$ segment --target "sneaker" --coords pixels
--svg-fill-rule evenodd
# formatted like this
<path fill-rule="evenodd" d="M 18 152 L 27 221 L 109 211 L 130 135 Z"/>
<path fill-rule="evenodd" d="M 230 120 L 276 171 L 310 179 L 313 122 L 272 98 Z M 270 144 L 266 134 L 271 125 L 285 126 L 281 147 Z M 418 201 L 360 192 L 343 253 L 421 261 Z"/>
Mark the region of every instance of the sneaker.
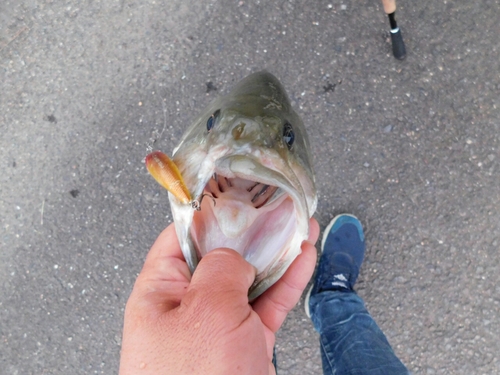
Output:
<path fill-rule="evenodd" d="M 365 247 L 364 235 L 361 223 L 355 216 L 347 214 L 343 214 L 335 217 L 329 224 L 325 230 L 322 240 L 321 248 L 322 254 L 317 269 L 313 285 L 306 296 L 305 303 L 306 316 L 310 317 L 310 311 L 309 302 L 311 296 L 324 291 L 339 291 L 352 292 L 364 257 Z"/>

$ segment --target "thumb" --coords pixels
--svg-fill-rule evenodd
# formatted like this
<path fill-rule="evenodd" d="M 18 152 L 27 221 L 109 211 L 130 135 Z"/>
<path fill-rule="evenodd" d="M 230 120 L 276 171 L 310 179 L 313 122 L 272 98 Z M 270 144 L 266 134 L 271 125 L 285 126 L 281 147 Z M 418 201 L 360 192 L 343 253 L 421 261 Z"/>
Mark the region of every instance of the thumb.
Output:
<path fill-rule="evenodd" d="M 254 267 L 243 258 L 240 254 L 233 250 L 225 248 L 219 248 L 211 251 L 202 258 L 193 275 L 185 297 L 181 304 L 181 309 L 192 307 L 198 311 L 202 308 L 213 313 L 220 311 L 220 316 L 225 316 L 225 314 L 236 314 L 238 309 L 244 314 L 248 314 L 248 291 L 254 280 L 256 275 L 256 271 Z"/>

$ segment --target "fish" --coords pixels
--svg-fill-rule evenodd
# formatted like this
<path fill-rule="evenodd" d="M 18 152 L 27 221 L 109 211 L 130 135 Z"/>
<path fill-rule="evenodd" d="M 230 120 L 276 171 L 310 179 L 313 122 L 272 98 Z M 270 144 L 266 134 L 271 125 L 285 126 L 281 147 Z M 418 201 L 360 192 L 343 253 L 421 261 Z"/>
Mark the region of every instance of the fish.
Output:
<path fill-rule="evenodd" d="M 256 277 L 249 291 L 249 300 L 254 300 L 277 281 L 301 252 L 301 243 L 308 238 L 310 216 L 314 214 L 317 204 L 317 194 L 308 137 L 302 120 L 293 109 L 283 86 L 275 76 L 265 70 L 244 77 L 228 94 L 216 99 L 204 109 L 185 132 L 173 153 L 171 163 L 169 158 L 157 151 L 146 158 L 146 166 L 158 180 L 164 174 L 176 184 L 170 189 L 169 182 L 157 180 L 169 189 L 169 199 L 176 232 L 182 252 L 191 271 L 195 270 L 201 258 L 213 249 L 224 247 L 234 249 L 257 269 Z"/>

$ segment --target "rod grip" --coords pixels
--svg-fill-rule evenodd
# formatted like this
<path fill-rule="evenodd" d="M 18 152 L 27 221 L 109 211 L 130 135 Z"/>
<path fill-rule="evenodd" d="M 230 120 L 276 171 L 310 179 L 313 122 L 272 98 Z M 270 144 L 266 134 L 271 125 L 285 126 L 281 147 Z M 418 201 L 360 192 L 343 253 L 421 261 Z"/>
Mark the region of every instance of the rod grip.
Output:
<path fill-rule="evenodd" d="M 395 58 L 401 60 L 405 58 L 406 56 L 406 50 L 404 42 L 402 36 L 401 31 L 398 26 L 398 28 L 394 30 L 391 30 L 391 38 L 392 44 L 393 54 Z"/>

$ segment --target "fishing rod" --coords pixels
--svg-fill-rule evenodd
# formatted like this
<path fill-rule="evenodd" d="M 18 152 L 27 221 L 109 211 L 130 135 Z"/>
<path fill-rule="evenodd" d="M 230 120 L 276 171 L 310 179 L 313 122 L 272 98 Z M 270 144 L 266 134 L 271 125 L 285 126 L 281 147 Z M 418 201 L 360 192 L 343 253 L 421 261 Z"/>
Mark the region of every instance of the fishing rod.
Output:
<path fill-rule="evenodd" d="M 391 30 L 391 37 L 393 53 L 394 57 L 400 60 L 404 59 L 406 56 L 406 50 L 404 42 L 402 36 L 401 31 L 397 24 L 395 17 L 396 7 L 396 0 L 382 0 L 383 6 L 385 12 L 388 16 L 390 22 Z"/>

